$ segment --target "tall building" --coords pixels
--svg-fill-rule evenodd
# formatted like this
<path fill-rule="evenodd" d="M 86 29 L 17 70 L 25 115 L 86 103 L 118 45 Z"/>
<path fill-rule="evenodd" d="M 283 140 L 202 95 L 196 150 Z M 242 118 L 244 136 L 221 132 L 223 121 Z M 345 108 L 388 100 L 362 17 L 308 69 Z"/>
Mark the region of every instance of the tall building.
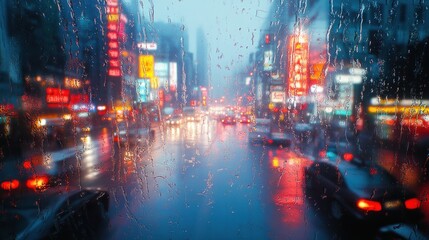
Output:
<path fill-rule="evenodd" d="M 259 50 L 257 54 L 257 73 L 255 85 L 257 107 L 265 108 L 275 102 L 289 104 L 296 103 L 309 103 L 313 101 L 319 105 L 336 105 L 336 114 L 353 115 L 362 100 L 359 96 L 364 84 L 366 89 L 372 89 L 376 91 L 364 91 L 363 102 L 368 102 L 371 97 L 377 95 L 387 97 L 396 96 L 400 98 L 412 97 L 427 98 L 429 93 L 423 82 L 424 77 L 428 75 L 428 67 L 424 65 L 428 50 L 424 46 L 428 43 L 429 29 L 428 3 L 420 1 L 414 3 L 404 0 L 388 3 L 382 0 L 370 1 L 337 0 L 328 2 L 317 0 L 304 2 L 300 1 L 273 1 L 267 20 L 262 27 L 264 34 L 259 42 Z M 284 98 L 280 92 L 285 91 Z M 386 83 L 381 87 L 380 82 Z M 422 53 L 418 49 L 426 51 Z"/>
<path fill-rule="evenodd" d="M 198 85 L 200 86 L 209 87 L 210 83 L 209 82 L 209 70 L 208 65 L 209 67 L 208 45 L 206 37 L 203 29 L 202 28 L 198 28 L 196 36 L 196 40 L 197 44 L 196 49 L 196 80 Z"/>

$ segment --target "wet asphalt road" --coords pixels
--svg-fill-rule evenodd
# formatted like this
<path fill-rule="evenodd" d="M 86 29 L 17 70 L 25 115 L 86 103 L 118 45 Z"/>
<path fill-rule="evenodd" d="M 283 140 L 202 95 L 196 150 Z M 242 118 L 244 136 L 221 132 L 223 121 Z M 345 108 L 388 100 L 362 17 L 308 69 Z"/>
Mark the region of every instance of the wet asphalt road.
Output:
<path fill-rule="evenodd" d="M 107 239 L 368 239 L 373 237 L 373 232 L 366 226 L 355 225 L 350 228 L 331 220 L 327 210 L 311 199 L 306 198 L 303 188 L 303 170 L 312 160 L 299 150 L 294 147 L 283 149 L 249 145 L 247 140 L 248 126 L 239 124 L 225 126 L 217 122 L 206 120 L 201 122 L 186 123 L 176 127 L 170 126 L 157 127 L 154 141 L 148 144 L 142 143 L 128 147 L 121 145 L 120 149 L 114 147 L 110 132 L 106 128 L 81 140 L 82 144 L 73 148 L 75 155 L 68 157 L 63 153 L 62 167 L 72 165 L 79 169 L 69 176 L 68 184 L 86 187 L 108 189 L 111 195 L 109 227 L 101 232 L 100 238 Z M 119 154 L 114 154 L 111 150 L 116 150 Z"/>

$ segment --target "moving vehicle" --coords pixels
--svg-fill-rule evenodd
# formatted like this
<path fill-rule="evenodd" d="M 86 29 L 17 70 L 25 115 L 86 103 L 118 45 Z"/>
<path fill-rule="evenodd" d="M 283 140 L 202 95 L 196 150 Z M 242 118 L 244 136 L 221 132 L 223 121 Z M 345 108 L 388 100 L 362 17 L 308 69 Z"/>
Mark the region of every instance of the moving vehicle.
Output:
<path fill-rule="evenodd" d="M 154 134 L 154 130 L 151 129 L 147 127 L 142 126 L 136 123 L 129 123 L 125 121 L 122 121 L 117 123 L 115 132 L 114 133 L 114 141 L 123 144 L 135 145 L 139 143 L 143 143 L 149 141 L 153 138 Z"/>
<path fill-rule="evenodd" d="M 183 110 L 183 116 L 185 121 L 191 122 L 195 121 L 199 121 L 201 120 L 201 116 L 200 115 L 194 107 L 184 107 Z"/>
<path fill-rule="evenodd" d="M 20 157 L 15 156 L 2 159 L 2 165 L 0 168 L 0 198 L 4 204 L 7 199 L 13 199 L 15 205 L 19 205 L 21 200 L 25 197 L 32 196 L 35 191 L 44 190 L 51 187 L 57 186 L 61 184 L 61 177 L 70 173 L 64 168 L 59 167 L 60 163 L 44 157 L 44 155 L 38 155 L 30 156 L 26 158 L 22 156 Z"/>
<path fill-rule="evenodd" d="M 221 122 L 224 124 L 236 124 L 237 121 L 235 116 L 233 115 L 225 115 L 221 118 Z"/>
<path fill-rule="evenodd" d="M 182 116 L 178 114 L 174 114 L 172 115 L 167 119 L 166 119 L 165 123 L 168 125 L 180 125 L 182 122 Z"/>
<path fill-rule="evenodd" d="M 254 144 L 265 144 L 270 138 L 271 121 L 270 119 L 262 118 L 257 118 L 256 120 L 255 118 L 255 123 L 249 130 L 248 138 L 248 142 Z"/>
<path fill-rule="evenodd" d="M 343 220 L 348 217 L 355 220 L 361 220 L 367 223 L 380 224 L 386 224 L 400 222 L 412 222 L 417 221 L 423 216 L 420 209 L 421 200 L 413 192 L 401 184 L 391 175 L 381 167 L 375 164 L 366 164 L 360 161 L 356 161 L 352 153 L 344 153 L 340 159 L 320 161 L 316 161 L 304 170 L 305 180 L 305 187 L 307 196 L 315 196 L 317 200 L 327 205 L 334 220 Z"/>
<path fill-rule="evenodd" d="M 282 147 L 280 148 L 286 147 L 290 147 L 292 144 L 292 139 L 293 139 L 291 135 L 283 132 L 270 132 L 269 138 L 266 140 L 266 144 L 268 145 Z"/>
<path fill-rule="evenodd" d="M 244 124 L 251 123 L 251 119 L 249 115 L 246 115 L 244 114 L 239 117 L 239 122 Z"/>

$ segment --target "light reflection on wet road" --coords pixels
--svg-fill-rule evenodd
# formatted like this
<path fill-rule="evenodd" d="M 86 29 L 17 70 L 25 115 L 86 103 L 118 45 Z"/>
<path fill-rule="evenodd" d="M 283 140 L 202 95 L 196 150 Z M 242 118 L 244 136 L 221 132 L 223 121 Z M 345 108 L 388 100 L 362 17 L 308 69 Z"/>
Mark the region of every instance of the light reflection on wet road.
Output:
<path fill-rule="evenodd" d="M 282 239 L 330 239 L 342 237 L 351 237 L 350 232 L 343 232 L 331 223 L 326 213 L 306 198 L 303 189 L 303 169 L 312 162 L 294 149 L 280 149 L 249 145 L 247 141 L 248 126 L 239 124 L 233 126 L 207 121 L 186 123 L 179 127 L 162 126 L 156 130 L 155 141 L 149 145 L 121 147 L 120 160 L 111 152 L 114 148 L 111 135 L 107 129 L 83 139 L 76 156 L 64 161 L 60 167 L 79 166 L 80 171 L 69 176 L 68 184 L 107 189 L 111 192 L 110 224 L 103 237 L 107 239 Z M 382 151 L 383 159 L 380 163 L 398 176 L 403 175 L 404 183 L 415 184 L 419 174 L 416 167 L 397 168 L 395 156 Z M 425 197 L 429 192 L 428 188 L 419 184 L 419 190 L 422 196 L 424 211 L 428 213 L 429 207 Z M 114 165 L 120 163 L 120 171 L 117 175 L 113 174 Z M 63 157 L 70 153 L 64 149 Z"/>

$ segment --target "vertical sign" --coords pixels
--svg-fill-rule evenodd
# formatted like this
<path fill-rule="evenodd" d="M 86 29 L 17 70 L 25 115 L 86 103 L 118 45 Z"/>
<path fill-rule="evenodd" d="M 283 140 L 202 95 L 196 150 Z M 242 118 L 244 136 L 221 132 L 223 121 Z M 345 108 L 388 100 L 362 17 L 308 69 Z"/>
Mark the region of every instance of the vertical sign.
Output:
<path fill-rule="evenodd" d="M 289 40 L 288 49 L 290 59 L 288 67 L 288 94 L 289 98 L 301 96 L 306 96 L 308 92 L 308 68 L 309 48 L 308 39 L 307 35 L 300 33 L 302 34 L 294 35 L 290 36 Z"/>
<path fill-rule="evenodd" d="M 177 62 L 170 62 L 169 65 L 169 77 L 170 91 L 175 92 L 177 89 L 178 76 L 177 67 Z"/>
<path fill-rule="evenodd" d="M 149 91 L 150 87 L 150 83 L 148 79 L 137 79 L 136 83 L 137 101 L 138 102 L 148 102 Z"/>
<path fill-rule="evenodd" d="M 147 78 L 149 79 L 154 77 L 154 56 L 152 55 L 140 55 L 139 58 L 139 69 L 138 67 L 139 73 L 139 78 Z"/>
<path fill-rule="evenodd" d="M 119 77 L 121 76 L 120 52 L 119 47 L 119 24 L 120 17 L 118 0 L 106 0 L 107 26 L 107 42 L 108 40 L 107 48 L 108 60 L 109 64 L 108 69 L 108 76 Z"/>

